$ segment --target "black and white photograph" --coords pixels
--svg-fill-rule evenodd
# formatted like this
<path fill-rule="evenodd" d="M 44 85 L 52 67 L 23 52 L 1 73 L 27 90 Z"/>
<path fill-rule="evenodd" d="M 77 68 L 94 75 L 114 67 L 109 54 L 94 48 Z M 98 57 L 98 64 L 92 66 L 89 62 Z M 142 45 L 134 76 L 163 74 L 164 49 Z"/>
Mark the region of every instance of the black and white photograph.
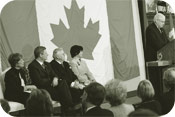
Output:
<path fill-rule="evenodd" d="M 1 0 L 0 3 L 0 105 L 0 113 L 2 112 L 5 117 L 15 116 L 38 117 L 44 116 L 51 117 L 119 117 L 144 117 L 148 116 L 155 117 L 170 117 L 175 115 L 175 109 L 174 105 L 175 101 L 175 0 Z"/>

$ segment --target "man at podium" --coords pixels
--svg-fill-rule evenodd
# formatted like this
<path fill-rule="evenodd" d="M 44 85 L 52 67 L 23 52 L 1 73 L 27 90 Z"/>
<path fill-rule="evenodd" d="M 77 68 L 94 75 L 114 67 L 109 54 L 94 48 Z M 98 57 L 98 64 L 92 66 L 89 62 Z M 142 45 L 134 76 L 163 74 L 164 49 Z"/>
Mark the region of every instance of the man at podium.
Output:
<path fill-rule="evenodd" d="M 156 60 L 159 59 L 161 60 L 162 56 L 157 56 L 157 52 L 167 44 L 169 43 L 169 41 L 164 29 L 163 28 L 163 27 L 165 23 L 165 17 L 162 13 L 158 13 L 154 16 L 153 23 L 148 26 L 146 30 L 146 48 L 145 59 L 147 63 L 151 63 L 149 62 L 156 63 L 161 61 L 158 61 Z M 160 65 L 155 66 L 151 66 L 151 67 L 147 65 L 147 71 L 148 75 L 147 77 L 151 82 L 153 86 L 155 91 L 155 95 L 157 98 L 162 95 L 163 91 L 162 73 L 163 66 L 158 66 Z"/>
<path fill-rule="evenodd" d="M 163 28 L 163 27 L 165 23 L 165 17 L 162 13 L 158 13 L 154 16 L 153 23 L 148 26 L 146 30 L 146 54 L 145 59 L 147 62 L 150 61 L 156 61 L 157 59 L 157 51 L 167 44 L 169 41 L 166 34 L 164 29 Z"/>

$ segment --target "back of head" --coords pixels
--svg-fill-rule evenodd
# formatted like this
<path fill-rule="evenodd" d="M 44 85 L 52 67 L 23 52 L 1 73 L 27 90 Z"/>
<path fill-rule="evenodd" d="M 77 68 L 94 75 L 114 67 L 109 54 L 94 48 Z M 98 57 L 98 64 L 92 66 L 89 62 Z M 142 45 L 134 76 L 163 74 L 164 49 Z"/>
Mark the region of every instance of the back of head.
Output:
<path fill-rule="evenodd" d="M 83 51 L 83 47 L 78 45 L 75 45 L 71 47 L 70 52 L 72 58 L 79 54 L 81 50 L 82 51 Z"/>
<path fill-rule="evenodd" d="M 51 99 L 50 95 L 46 90 L 42 89 L 36 89 L 32 91 L 27 101 L 26 106 L 26 111 L 27 115 L 32 116 L 49 116 L 53 114 L 53 108 Z"/>
<path fill-rule="evenodd" d="M 154 89 L 150 81 L 148 80 L 142 80 L 139 84 L 137 89 L 137 93 L 139 97 L 143 100 L 149 100 L 153 98 L 155 94 Z"/>
<path fill-rule="evenodd" d="M 35 58 L 37 59 L 40 55 L 41 54 L 45 51 L 43 50 L 45 50 L 47 49 L 43 46 L 39 46 L 35 48 L 34 53 Z"/>
<path fill-rule="evenodd" d="M 127 95 L 127 90 L 126 88 L 120 80 L 116 79 L 114 79 L 110 80 L 105 86 L 106 92 L 106 100 L 108 100 L 112 106 L 116 106 L 121 104 L 125 102 Z"/>
<path fill-rule="evenodd" d="M 18 62 L 18 60 L 19 62 L 21 58 L 22 60 L 22 55 L 19 53 L 13 53 L 9 55 L 8 60 L 12 68 L 14 68 Z"/>
<path fill-rule="evenodd" d="M 154 112 L 150 110 L 146 109 L 138 109 L 134 111 L 129 114 L 128 117 L 147 117 L 145 116 L 154 117 L 159 117 L 157 116 L 159 115 Z"/>
<path fill-rule="evenodd" d="M 96 82 L 92 82 L 94 83 L 91 83 L 87 86 L 85 87 L 85 91 L 87 94 L 87 99 L 86 100 L 92 104 L 98 106 L 100 106 L 102 104 L 105 97 L 105 88 L 100 84 Z"/>
<path fill-rule="evenodd" d="M 1 106 L 6 113 L 9 113 L 10 109 L 9 102 L 8 104 L 7 100 L 3 99 L 0 99 L 0 102 Z"/>
<path fill-rule="evenodd" d="M 169 88 L 174 89 L 175 87 L 175 67 L 167 69 L 164 73 L 163 79 L 166 87 Z"/>

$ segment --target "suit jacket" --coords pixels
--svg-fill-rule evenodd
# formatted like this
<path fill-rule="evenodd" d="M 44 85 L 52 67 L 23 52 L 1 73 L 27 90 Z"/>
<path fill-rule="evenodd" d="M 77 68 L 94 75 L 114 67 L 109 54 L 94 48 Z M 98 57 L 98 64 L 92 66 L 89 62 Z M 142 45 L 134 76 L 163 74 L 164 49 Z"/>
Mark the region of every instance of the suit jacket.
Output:
<path fill-rule="evenodd" d="M 157 60 L 157 51 L 167 44 L 169 41 L 166 34 L 164 29 L 162 28 L 161 27 L 162 34 L 160 31 L 155 24 L 156 23 L 153 23 L 149 25 L 146 30 L 146 59 L 145 57 L 146 61 L 153 61 Z"/>
<path fill-rule="evenodd" d="M 54 71 L 59 78 L 62 79 L 66 80 L 66 81 L 69 87 L 71 83 L 76 79 L 78 78 L 74 75 L 74 74 L 70 68 L 70 67 L 69 63 L 68 63 L 64 61 L 63 63 L 64 67 L 59 63 L 55 60 L 52 60 L 50 63 L 51 66 Z"/>
<path fill-rule="evenodd" d="M 95 117 L 96 116 L 109 117 L 114 117 L 113 113 L 109 110 L 105 109 L 100 108 L 102 107 L 96 106 L 98 107 L 95 107 L 87 111 L 84 116 L 90 117 L 89 116 Z"/>
<path fill-rule="evenodd" d="M 10 70 L 6 72 L 4 82 L 5 80 L 5 88 L 6 86 L 4 94 L 5 98 L 6 99 L 10 101 L 16 101 L 21 103 L 25 103 L 26 99 L 24 92 L 24 88 L 25 87 L 21 86 L 21 80 L 19 76 L 20 73 L 21 77 L 24 81 L 26 84 L 25 74 L 22 73 L 25 73 L 21 70 L 18 70 L 14 68 L 11 68 Z"/>
<path fill-rule="evenodd" d="M 30 76 L 31 79 L 33 84 L 39 88 L 43 88 L 44 89 L 50 87 L 51 87 L 51 83 L 52 83 L 54 77 L 58 77 L 57 76 L 52 69 L 49 63 L 48 62 L 44 62 L 45 66 L 45 70 L 40 64 L 40 63 L 35 60 L 33 60 L 29 65 L 28 67 Z"/>

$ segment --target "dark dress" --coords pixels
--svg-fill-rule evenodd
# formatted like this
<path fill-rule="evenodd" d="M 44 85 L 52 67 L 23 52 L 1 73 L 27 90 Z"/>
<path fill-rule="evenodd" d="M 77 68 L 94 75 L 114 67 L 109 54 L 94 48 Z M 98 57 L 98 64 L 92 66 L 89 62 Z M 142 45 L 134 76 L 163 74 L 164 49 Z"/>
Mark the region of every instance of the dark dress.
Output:
<path fill-rule="evenodd" d="M 71 83 L 75 81 L 77 78 L 75 74 L 74 76 L 74 74 L 70 67 L 69 63 L 68 63 L 64 61 L 63 64 L 58 63 L 56 60 L 52 60 L 50 63 L 52 68 L 57 75 L 57 76 L 63 80 L 66 80 L 67 83 L 71 93 L 73 100 L 74 103 L 79 103 L 81 100 L 81 98 L 80 98 L 83 93 L 83 90 L 77 89 L 71 87 Z"/>
<path fill-rule="evenodd" d="M 46 89 L 50 94 L 53 100 L 60 101 L 61 104 L 63 108 L 67 108 L 71 107 L 73 103 L 72 102 L 72 98 L 67 84 L 65 80 L 63 80 L 59 79 L 58 84 L 57 86 L 53 87 L 52 84 L 53 78 L 57 76 L 52 69 L 49 63 L 45 62 L 44 63 L 44 69 L 40 64 L 40 63 L 35 60 L 33 60 L 29 65 L 28 67 L 30 76 L 33 84 L 38 88 L 42 89 Z"/>
<path fill-rule="evenodd" d="M 162 114 L 162 109 L 159 101 L 155 100 L 149 100 L 145 101 L 140 102 L 142 103 L 136 104 L 134 105 L 135 109 L 141 109 L 139 108 L 145 109 L 149 109 L 155 112 L 160 115 Z"/>
<path fill-rule="evenodd" d="M 21 80 L 19 76 L 19 73 L 23 79 L 26 85 L 25 73 L 24 75 L 24 72 L 20 69 L 21 70 L 14 69 L 16 68 L 11 68 L 10 70 L 6 72 L 4 82 L 5 80 L 5 91 L 4 95 L 5 99 L 10 100 L 8 101 L 13 101 L 21 103 L 25 105 L 26 103 L 27 98 L 29 97 L 29 93 L 24 92 L 24 88 L 25 87 L 21 86 Z"/>
<path fill-rule="evenodd" d="M 87 111 L 84 116 L 87 117 L 91 116 L 92 117 L 98 116 L 105 117 L 114 117 L 113 113 L 109 110 L 105 109 L 100 108 L 102 107 L 97 106 Z"/>

